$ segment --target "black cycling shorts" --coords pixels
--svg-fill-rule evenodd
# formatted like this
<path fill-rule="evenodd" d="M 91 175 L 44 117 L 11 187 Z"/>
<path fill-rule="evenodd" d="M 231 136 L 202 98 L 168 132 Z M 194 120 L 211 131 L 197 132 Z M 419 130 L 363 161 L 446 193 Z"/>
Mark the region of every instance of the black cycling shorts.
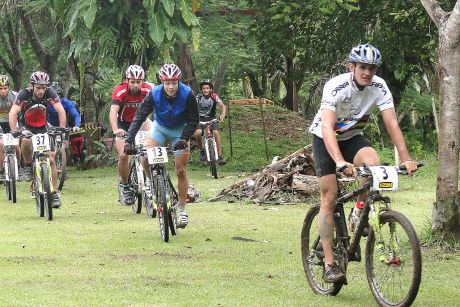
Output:
<path fill-rule="evenodd" d="M 323 139 L 315 135 L 313 135 L 312 149 L 315 168 L 317 176 L 320 177 L 332 174 L 336 174 L 336 164 L 329 154 L 325 146 Z M 354 158 L 359 150 L 365 147 L 372 147 L 368 140 L 361 135 L 357 135 L 347 140 L 342 141 L 338 141 L 339 148 L 346 162 L 353 163 Z"/>
<path fill-rule="evenodd" d="M 9 122 L 0 122 L 0 132 L 5 133 L 5 134 L 10 132 L 10 129 Z"/>

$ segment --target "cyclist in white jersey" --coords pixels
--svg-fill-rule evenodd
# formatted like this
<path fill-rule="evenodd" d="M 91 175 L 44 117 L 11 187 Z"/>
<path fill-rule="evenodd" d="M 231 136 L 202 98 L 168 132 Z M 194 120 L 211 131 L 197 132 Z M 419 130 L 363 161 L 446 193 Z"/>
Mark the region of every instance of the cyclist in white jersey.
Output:
<path fill-rule="evenodd" d="M 8 115 L 17 93 L 10 89 L 10 78 L 6 75 L 0 75 L 0 133 L 9 133 L 10 131 Z M 4 173 L 3 164 L 4 155 L 3 150 L 3 141 L 0 136 L 0 179 L 2 178 Z M 18 156 L 20 156 L 19 148 L 18 151 Z"/>
<path fill-rule="evenodd" d="M 397 121 L 391 93 L 383 79 L 375 75 L 381 62 L 381 54 L 377 49 L 369 44 L 354 46 L 349 55 L 349 72 L 335 77 L 327 82 L 323 91 L 321 106 L 310 128 L 310 132 L 313 133 L 313 156 L 316 173 L 319 178 L 320 194 L 319 230 L 322 246 L 325 256 L 325 272 L 323 277 L 326 282 L 333 283 L 346 281 L 346 276 L 334 261 L 332 245 L 334 228 L 333 213 L 335 209 L 337 194 L 336 169 L 346 167 L 344 171 L 345 175 L 350 176 L 356 175 L 355 166 L 360 166 L 364 163 L 369 166 L 381 164 L 377 153 L 363 136 L 362 131 L 368 121 L 373 107 L 378 106 L 382 116 L 386 129 L 398 151 L 401 159 L 408 170 L 409 174 L 417 168 L 416 163 L 411 160 L 405 141 Z M 365 195 L 361 195 L 357 203 L 357 212 L 365 206 Z"/>

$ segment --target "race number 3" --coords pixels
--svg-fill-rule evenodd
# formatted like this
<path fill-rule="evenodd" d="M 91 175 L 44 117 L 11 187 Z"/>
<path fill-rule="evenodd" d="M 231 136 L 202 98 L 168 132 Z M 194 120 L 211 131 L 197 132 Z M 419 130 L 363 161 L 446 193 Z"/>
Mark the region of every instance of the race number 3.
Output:
<path fill-rule="evenodd" d="M 396 168 L 391 166 L 373 166 L 369 167 L 372 173 L 373 177 L 373 189 L 378 190 L 397 190 L 398 186 L 398 174 Z"/>

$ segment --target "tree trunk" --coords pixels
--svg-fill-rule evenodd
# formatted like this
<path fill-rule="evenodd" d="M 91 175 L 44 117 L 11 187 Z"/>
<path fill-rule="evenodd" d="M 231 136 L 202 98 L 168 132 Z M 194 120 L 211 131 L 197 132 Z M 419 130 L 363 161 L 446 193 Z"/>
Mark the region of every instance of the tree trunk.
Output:
<path fill-rule="evenodd" d="M 182 81 L 190 86 L 195 93 L 198 93 L 198 84 L 194 70 L 192 61 L 189 49 L 186 44 L 180 43 L 180 51 L 177 60 L 177 64 L 182 71 Z"/>
<path fill-rule="evenodd" d="M 439 49 L 440 79 L 440 130 L 438 142 L 438 164 L 437 193 L 436 202 L 433 208 L 433 233 L 437 236 L 445 240 L 460 239 L 460 217 L 458 193 L 459 134 L 460 74 L 460 46 L 458 43 L 455 49 L 448 48 L 448 44 L 445 37 L 440 36 L 440 44 L 445 46 Z"/>
<path fill-rule="evenodd" d="M 228 69 L 229 63 L 228 59 L 224 59 L 219 65 L 217 71 L 216 76 L 214 80 L 214 91 L 217 93 L 219 93 L 221 89 L 227 69 Z"/>
<path fill-rule="evenodd" d="M 439 36 L 439 76 L 440 98 L 440 129 L 438 141 L 438 170 L 436 200 L 433 207 L 432 218 L 432 229 L 435 236 L 443 240 L 454 242 L 460 240 L 460 217 L 458 183 L 459 143 L 460 129 L 459 121 L 460 117 L 460 56 L 460 0 L 457 0 L 452 12 L 445 12 L 441 7 L 438 1 L 432 0 L 420 0 L 423 6 L 438 28 Z"/>
<path fill-rule="evenodd" d="M 12 20 L 17 19 L 15 14 L 10 11 L 6 10 L 5 13 L 6 30 L 3 28 L 4 24 L 0 24 L 0 41 L 6 50 L 6 55 L 8 59 L 1 54 L 0 55 L 0 63 L 7 72 L 8 72 L 9 76 L 13 82 L 13 87 L 17 92 L 22 86 L 24 74 L 24 64 L 21 52 L 22 47 L 20 37 L 21 22 L 18 19 L 13 25 Z"/>
<path fill-rule="evenodd" d="M 293 109 L 294 103 L 293 99 L 294 95 L 293 94 L 295 90 L 294 81 L 293 83 L 292 73 L 294 68 L 293 63 L 293 59 L 291 58 L 286 58 L 286 76 L 284 81 L 286 89 L 286 95 L 284 99 L 283 98 L 283 103 L 286 107 L 287 109 L 292 111 Z"/>

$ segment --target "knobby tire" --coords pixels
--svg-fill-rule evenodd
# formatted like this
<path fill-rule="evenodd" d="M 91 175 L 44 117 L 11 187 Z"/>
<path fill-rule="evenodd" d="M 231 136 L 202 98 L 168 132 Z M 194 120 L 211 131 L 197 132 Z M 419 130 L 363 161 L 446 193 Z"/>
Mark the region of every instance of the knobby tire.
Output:
<path fill-rule="evenodd" d="M 395 211 L 386 211 L 380 215 L 380 224 L 382 235 L 383 245 L 379 245 L 375 231 L 371 230 L 368 237 L 366 248 L 366 271 L 368 283 L 372 293 L 377 302 L 381 306 L 410 306 L 416 298 L 421 281 L 422 261 L 420 247 L 416 232 L 408 219 L 400 213 Z M 396 246 L 391 247 L 389 240 L 391 229 L 395 229 L 397 237 L 394 241 Z M 395 259 L 392 263 L 391 259 Z"/>
<path fill-rule="evenodd" d="M 42 185 L 43 191 L 44 205 L 45 215 L 47 219 L 47 220 L 51 221 L 53 218 L 53 214 L 51 196 L 51 192 L 49 176 L 49 171 L 48 164 L 46 163 L 41 163 L 40 166 Z"/>

